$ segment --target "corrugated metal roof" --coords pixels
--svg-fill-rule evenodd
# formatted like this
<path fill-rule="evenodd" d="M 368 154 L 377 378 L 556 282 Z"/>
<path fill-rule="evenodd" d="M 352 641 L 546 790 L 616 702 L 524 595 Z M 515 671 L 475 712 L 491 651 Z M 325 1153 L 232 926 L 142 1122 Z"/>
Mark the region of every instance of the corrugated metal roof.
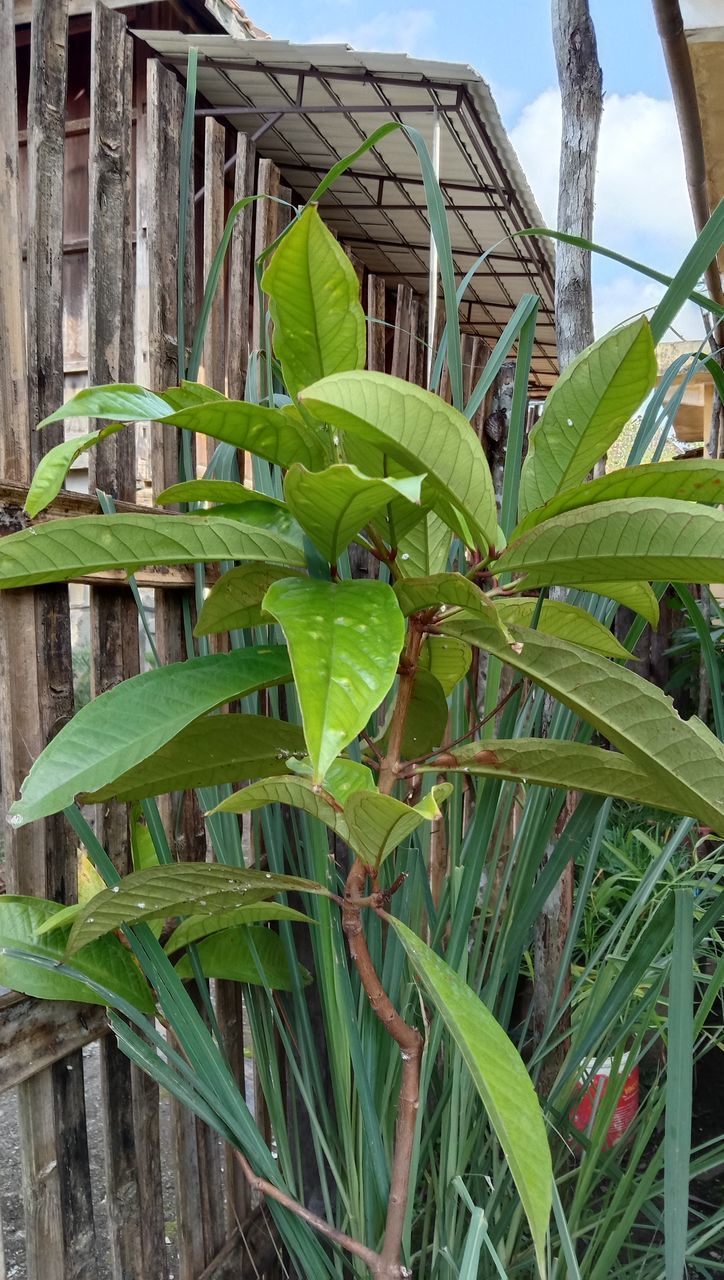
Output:
<path fill-rule="evenodd" d="M 460 313 L 463 329 L 494 343 L 524 292 L 536 292 L 541 299 L 531 390 L 547 391 L 556 375 L 553 311 L 554 254 L 547 240 L 505 238 L 524 227 L 542 224 L 542 219 L 485 80 L 470 66 L 385 53 L 359 52 L 346 45 L 303 45 L 277 40 L 240 42 L 224 36 L 187 36 L 159 31 L 135 32 L 183 75 L 190 47 L 199 49 L 198 90 L 217 112 L 257 138 L 259 152 L 275 161 L 289 186 L 306 199 L 334 161 L 354 151 L 365 137 L 389 117 L 418 126 L 431 147 L 434 112 L 441 120 L 440 173 L 458 279 L 484 250 L 492 252 L 467 291 Z M 392 282 L 407 281 L 419 295 L 428 294 L 429 232 L 419 167 L 412 141 L 401 131 L 395 131 L 357 161 L 322 199 L 321 207 L 327 221 L 367 267 Z"/>

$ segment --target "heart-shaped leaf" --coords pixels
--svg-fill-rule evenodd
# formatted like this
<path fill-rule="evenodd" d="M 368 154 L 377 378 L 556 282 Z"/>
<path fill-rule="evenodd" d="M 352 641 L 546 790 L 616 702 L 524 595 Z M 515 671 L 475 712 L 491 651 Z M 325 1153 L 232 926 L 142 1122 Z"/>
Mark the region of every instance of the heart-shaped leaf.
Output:
<path fill-rule="evenodd" d="M 399 479 L 370 478 L 350 464 L 334 465 L 321 472 L 310 472 L 298 464 L 289 470 L 285 482 L 285 496 L 289 507 L 299 523 L 330 564 L 334 564 L 352 539 L 394 498 L 403 498 L 411 504 L 419 504 L 423 476 L 413 476 Z"/>
<path fill-rule="evenodd" d="M 404 621 L 391 586 L 377 581 L 336 582 L 289 578 L 271 585 L 264 599 L 263 609 L 277 619 L 285 633 L 299 699 L 307 746 L 317 783 L 322 781 L 331 763 L 364 727 L 393 684 L 404 639 Z"/>
<path fill-rule="evenodd" d="M 446 621 L 446 634 L 441 636 L 431 635 L 426 637 L 421 649 L 419 661 L 420 667 L 429 671 L 441 685 L 446 698 L 469 670 L 472 658 L 472 652 L 468 643 L 453 634 L 448 634 Z M 501 643 L 506 643 L 509 638 L 508 631 L 499 627 Z M 497 617 L 492 625 L 499 626 Z"/>
<path fill-rule="evenodd" d="M 640 318 L 604 336 L 572 361 L 550 392 L 540 418 L 531 431 L 529 449 L 521 473 L 519 506 L 521 519 L 561 492 L 580 485 L 595 463 L 618 437 L 622 428 L 655 384 L 657 372 L 654 344 L 647 318 Z"/>
<path fill-rule="evenodd" d="M 36 760 L 21 789 L 21 797 L 10 809 L 10 823 L 15 826 L 58 812 L 70 805 L 78 794 L 100 790 L 154 754 L 204 712 L 261 688 L 288 680 L 291 672 L 285 647 L 246 648 L 229 654 L 213 655 L 150 670 L 112 688 L 84 706 L 56 735 Z"/>

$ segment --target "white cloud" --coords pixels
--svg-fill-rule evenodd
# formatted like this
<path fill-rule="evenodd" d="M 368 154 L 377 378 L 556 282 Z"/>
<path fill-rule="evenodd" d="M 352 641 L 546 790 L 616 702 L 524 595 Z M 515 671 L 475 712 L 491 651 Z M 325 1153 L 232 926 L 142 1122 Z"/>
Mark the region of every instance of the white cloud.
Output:
<path fill-rule="evenodd" d="M 673 103 L 638 93 L 624 96 L 613 94 L 606 97 L 599 146 L 594 227 L 594 238 L 603 244 L 666 271 L 674 270 L 693 240 L 694 230 L 685 179 L 682 152 Z M 556 225 L 558 170 L 561 126 L 559 92 L 550 88 L 525 108 L 510 135 L 548 225 Z M 656 301 L 662 292 L 655 284 L 610 267 L 600 269 L 607 281 L 595 288 L 598 332 Z M 691 308 L 678 322 L 695 337 L 702 331 Z"/>
<path fill-rule="evenodd" d="M 365 22 L 341 26 L 310 38 L 311 43 L 347 43 L 360 50 L 371 50 L 390 52 L 406 52 L 412 54 L 424 52 L 427 38 L 432 36 L 435 25 L 435 17 L 432 10 L 423 8 L 408 8 L 395 10 L 383 10 Z"/>

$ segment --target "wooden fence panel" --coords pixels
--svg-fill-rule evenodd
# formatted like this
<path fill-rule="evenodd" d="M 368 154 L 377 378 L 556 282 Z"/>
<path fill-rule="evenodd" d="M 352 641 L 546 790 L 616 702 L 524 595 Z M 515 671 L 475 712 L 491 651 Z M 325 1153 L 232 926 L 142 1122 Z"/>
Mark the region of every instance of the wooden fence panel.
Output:
<path fill-rule="evenodd" d="M 233 399 L 243 398 L 246 383 L 250 334 L 250 306 L 253 271 L 251 255 L 254 212 L 255 204 L 251 203 L 237 216 L 231 241 L 229 279 L 227 355 L 227 394 Z M 234 203 L 255 193 L 255 174 L 256 152 L 255 145 L 248 135 L 239 132 L 237 136 L 234 194 Z M 242 479 L 244 474 L 244 461 L 240 456 L 239 466 Z"/>

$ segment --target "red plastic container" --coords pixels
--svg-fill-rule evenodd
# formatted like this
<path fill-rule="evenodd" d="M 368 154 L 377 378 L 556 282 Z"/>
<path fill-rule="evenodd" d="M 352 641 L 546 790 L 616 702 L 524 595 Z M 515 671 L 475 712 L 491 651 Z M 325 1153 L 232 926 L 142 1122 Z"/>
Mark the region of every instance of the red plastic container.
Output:
<path fill-rule="evenodd" d="M 571 1113 L 571 1122 L 580 1133 L 590 1134 L 594 1120 L 609 1083 L 613 1064 L 610 1058 L 599 1065 L 594 1075 L 588 1078 L 588 1086 L 581 1085 L 582 1094 Z M 604 1149 L 610 1149 L 623 1137 L 635 1118 L 639 1105 L 639 1070 L 637 1064 L 628 1073 L 611 1121 L 604 1144 Z M 628 1054 L 622 1058 L 619 1068 L 621 1074 L 627 1072 Z M 584 1075 L 585 1079 L 593 1065 L 592 1061 Z"/>

